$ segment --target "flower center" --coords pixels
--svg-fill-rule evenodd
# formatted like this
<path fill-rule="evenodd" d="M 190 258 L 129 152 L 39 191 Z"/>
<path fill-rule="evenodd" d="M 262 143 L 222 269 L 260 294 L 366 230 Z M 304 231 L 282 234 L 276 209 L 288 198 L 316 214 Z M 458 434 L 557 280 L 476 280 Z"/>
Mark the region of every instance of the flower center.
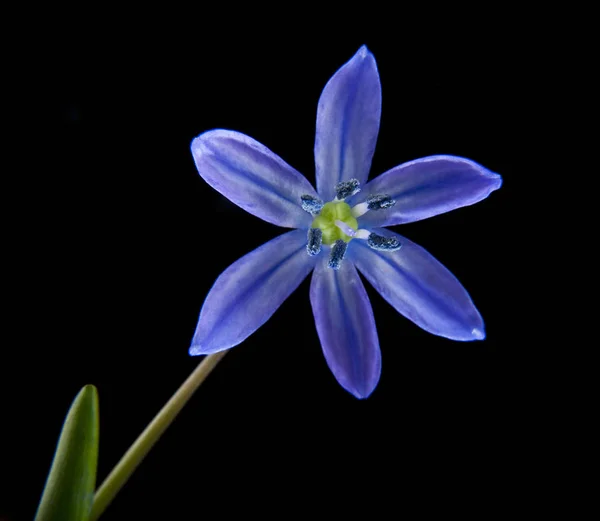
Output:
<path fill-rule="evenodd" d="M 353 216 L 351 207 L 345 202 L 332 201 L 324 204 L 322 208 L 311 224 L 311 228 L 319 228 L 322 232 L 322 243 L 326 245 L 330 245 L 341 239 L 347 243 L 352 240 L 352 236 L 347 235 L 335 222 L 340 221 L 354 230 L 358 230 L 358 224 L 357 219 Z"/>
<path fill-rule="evenodd" d="M 309 194 L 301 195 L 301 205 L 304 210 L 315 217 L 307 233 L 307 253 L 311 256 L 319 255 L 323 244 L 329 246 L 330 253 L 328 267 L 335 270 L 339 269 L 344 258 L 348 243 L 354 238 L 366 240 L 369 247 L 375 250 L 393 252 L 401 248 L 401 244 L 396 237 L 383 236 L 365 229 L 358 229 L 358 223 L 357 219 L 369 211 L 385 210 L 394 206 L 395 200 L 387 194 L 375 194 L 368 196 L 366 200 L 352 208 L 343 200 L 354 195 L 361 190 L 357 178 L 337 183 L 335 188 L 336 196 L 331 202 L 325 203 L 319 198 Z"/>

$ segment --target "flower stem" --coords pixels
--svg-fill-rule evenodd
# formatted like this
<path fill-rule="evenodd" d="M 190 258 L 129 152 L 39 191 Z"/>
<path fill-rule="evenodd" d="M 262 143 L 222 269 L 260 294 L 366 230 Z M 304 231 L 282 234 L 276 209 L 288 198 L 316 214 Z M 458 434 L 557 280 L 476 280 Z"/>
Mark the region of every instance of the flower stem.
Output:
<path fill-rule="evenodd" d="M 228 351 L 222 351 L 217 353 L 206 356 L 139 436 L 117 464 L 96 492 L 89 521 L 96 521 L 108 506 L 156 442 L 172 422 L 183 407 L 225 354 Z"/>

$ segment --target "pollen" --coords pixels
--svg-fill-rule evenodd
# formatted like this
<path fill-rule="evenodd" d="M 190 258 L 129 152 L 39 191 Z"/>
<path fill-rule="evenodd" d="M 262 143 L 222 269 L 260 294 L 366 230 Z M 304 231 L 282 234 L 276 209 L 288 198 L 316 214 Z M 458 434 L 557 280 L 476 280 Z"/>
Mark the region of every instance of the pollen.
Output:
<path fill-rule="evenodd" d="M 360 191 L 360 182 L 356 179 L 351 179 L 347 181 L 340 182 L 335 186 L 336 196 L 338 200 L 343 200 L 353 195 L 354 195 Z"/>
<path fill-rule="evenodd" d="M 345 255 L 347 247 L 347 243 L 342 240 L 337 240 L 333 245 L 331 249 L 330 256 L 328 263 L 328 267 L 335 270 L 338 270 Z"/>
<path fill-rule="evenodd" d="M 303 210 L 314 215 L 318 215 L 323 206 L 323 201 L 310 195 L 306 194 L 301 196 L 301 205 Z"/>
<path fill-rule="evenodd" d="M 366 201 L 369 210 L 375 210 L 386 209 L 394 206 L 396 201 L 388 195 L 382 194 L 377 195 L 373 195 L 368 197 Z"/>
<path fill-rule="evenodd" d="M 367 240 L 368 246 L 375 250 L 382 251 L 389 251 L 391 252 L 399 250 L 401 248 L 401 244 L 396 237 L 385 237 L 374 233 L 370 233 Z"/>
<path fill-rule="evenodd" d="M 307 251 L 309 255 L 314 256 L 319 254 L 321 250 L 322 240 L 322 231 L 318 228 L 309 228 L 307 236 Z"/>

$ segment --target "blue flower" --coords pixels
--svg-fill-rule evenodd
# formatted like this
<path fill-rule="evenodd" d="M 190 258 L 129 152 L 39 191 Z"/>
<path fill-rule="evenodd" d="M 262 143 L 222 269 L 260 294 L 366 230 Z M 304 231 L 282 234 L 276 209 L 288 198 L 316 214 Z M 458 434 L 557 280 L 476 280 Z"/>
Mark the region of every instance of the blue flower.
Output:
<path fill-rule="evenodd" d="M 315 141 L 316 191 L 305 177 L 264 146 L 242 133 L 219 129 L 205 132 L 193 140 L 191 150 L 199 173 L 208 184 L 246 211 L 278 226 L 296 229 L 273 239 L 235 262 L 217 278 L 203 305 L 190 351 L 191 355 L 209 354 L 236 346 L 264 324 L 312 270 L 310 296 L 316 327 L 327 363 L 341 386 L 360 399 L 369 396 L 380 379 L 381 357 L 376 327 L 371 305 L 357 269 L 396 310 L 427 331 L 454 340 L 467 341 L 485 338 L 483 321 L 465 289 L 449 271 L 421 247 L 384 227 L 412 222 L 478 202 L 502 185 L 501 177 L 469 159 L 445 155 L 425 157 L 396 166 L 367 183 L 379 127 L 381 108 L 381 86 L 374 56 L 364 46 L 327 82 L 318 104 Z"/>

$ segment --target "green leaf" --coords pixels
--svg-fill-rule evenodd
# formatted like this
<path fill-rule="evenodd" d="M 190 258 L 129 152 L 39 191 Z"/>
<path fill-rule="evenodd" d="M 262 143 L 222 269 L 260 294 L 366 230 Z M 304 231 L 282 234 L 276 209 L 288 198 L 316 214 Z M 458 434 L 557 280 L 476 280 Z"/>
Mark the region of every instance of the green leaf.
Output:
<path fill-rule="evenodd" d="M 86 385 L 77 395 L 66 417 L 57 446 L 54 458 L 36 516 L 34 521 L 88 521 L 94 495 L 98 454 L 99 432 L 99 410 L 97 389 L 92 385 Z"/>

